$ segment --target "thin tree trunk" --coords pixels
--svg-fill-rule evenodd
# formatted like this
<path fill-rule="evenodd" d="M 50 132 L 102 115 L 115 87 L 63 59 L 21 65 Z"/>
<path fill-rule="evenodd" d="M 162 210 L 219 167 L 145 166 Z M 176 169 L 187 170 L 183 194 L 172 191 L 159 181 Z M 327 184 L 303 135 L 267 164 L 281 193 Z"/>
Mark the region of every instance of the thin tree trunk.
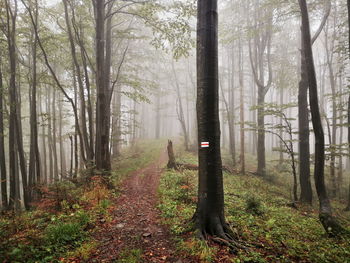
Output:
<path fill-rule="evenodd" d="M 63 137 L 62 131 L 63 129 L 63 118 L 62 109 L 63 105 L 61 96 L 60 95 L 59 104 L 59 136 L 60 154 L 60 171 L 61 177 L 66 177 L 66 162 Z"/>
<path fill-rule="evenodd" d="M 46 111 L 48 118 L 48 124 L 47 133 L 49 152 L 48 150 L 49 161 L 49 165 L 48 182 L 51 183 L 53 182 L 54 176 L 54 166 L 53 161 L 54 163 L 53 156 L 53 149 L 52 130 L 52 120 L 51 107 L 50 107 L 52 102 L 51 99 L 51 90 L 47 88 L 47 92 L 46 97 L 47 98 L 46 105 Z"/>
<path fill-rule="evenodd" d="M 0 54 L 0 169 L 1 179 L 0 177 L 1 183 L 1 193 L 2 207 L 4 210 L 8 209 L 7 185 L 7 174 L 6 167 L 5 148 L 5 143 L 4 139 L 5 135 L 4 124 L 4 106 L 3 108 L 4 97 L 3 99 L 4 90 L 2 72 L 2 54 Z"/>
<path fill-rule="evenodd" d="M 86 107 L 84 91 L 84 87 L 81 69 L 77 57 L 74 40 L 70 22 L 69 19 L 67 0 L 63 0 L 64 7 L 65 11 L 65 19 L 67 28 L 69 43 L 70 41 L 71 53 L 72 57 L 76 75 L 78 82 L 79 91 L 80 113 L 80 118 L 81 122 L 80 124 L 82 136 L 82 149 L 86 154 L 87 164 L 91 164 L 93 156 L 92 150 L 90 145 L 88 132 L 87 128 L 86 111 Z"/>
<path fill-rule="evenodd" d="M 258 131 L 257 150 L 258 161 L 257 174 L 263 177 L 266 175 L 266 167 L 265 144 L 265 122 L 264 118 L 265 112 L 264 106 L 265 102 L 265 97 L 272 83 L 271 49 L 272 27 L 272 10 L 267 10 L 268 14 L 269 21 L 265 29 L 261 31 L 262 36 L 256 36 L 254 40 L 254 60 L 252 55 L 251 41 L 248 42 L 249 46 L 249 55 L 251 67 L 253 72 L 254 80 L 258 87 L 257 110 L 257 127 Z M 265 84 L 265 67 L 264 56 L 266 52 L 266 56 L 268 68 L 268 80 Z M 259 10 L 256 20 L 260 15 Z M 255 24 L 255 29 L 257 26 Z M 257 7 L 254 8 L 257 10 Z"/>
<path fill-rule="evenodd" d="M 30 104 L 30 154 L 28 175 L 29 179 L 29 191 L 30 199 L 34 198 L 34 188 L 37 183 L 40 183 L 41 176 L 40 173 L 40 159 L 38 141 L 38 132 L 37 109 L 37 62 L 36 64 L 37 56 L 37 38 L 34 31 L 32 34 L 32 38 L 34 38 L 32 45 L 31 56 L 32 54 L 32 63 L 31 67 L 32 73 L 31 85 Z M 33 4 L 35 5 L 34 18 L 37 24 L 38 16 L 38 10 L 37 1 Z"/>
<path fill-rule="evenodd" d="M 178 119 L 180 122 L 181 126 L 184 136 L 184 145 L 187 152 L 189 149 L 189 141 L 187 129 L 185 120 L 181 96 L 180 89 L 176 72 L 174 66 L 173 61 L 172 63 L 172 68 L 175 80 L 175 85 L 177 97 L 178 106 L 177 109 L 177 113 Z"/>
<path fill-rule="evenodd" d="M 45 183 L 46 185 L 48 182 L 48 178 L 47 157 L 46 138 L 47 138 L 46 134 L 44 114 L 42 107 L 42 95 L 39 95 L 39 110 L 42 117 L 41 118 L 41 124 L 42 130 L 41 128 L 42 133 L 41 135 L 42 147 L 42 151 L 41 153 L 43 157 L 42 160 L 42 173 L 41 173 L 43 176 L 41 180 L 41 182 Z"/>
<path fill-rule="evenodd" d="M 235 103 L 234 82 L 234 51 L 232 48 L 232 55 L 227 57 L 231 57 L 231 70 L 229 70 L 229 77 L 230 75 L 229 82 L 229 84 L 230 82 L 228 94 L 229 92 L 229 97 L 228 108 L 226 104 L 227 111 L 229 128 L 230 150 L 231 157 L 233 164 L 233 166 L 236 166 L 236 151 L 235 130 Z"/>
<path fill-rule="evenodd" d="M 239 39 L 239 75 L 240 95 L 240 164 L 241 166 L 240 173 L 244 175 L 245 173 L 245 133 L 244 129 L 245 123 L 244 125 L 245 120 L 244 111 L 244 79 L 243 70 L 244 66 L 243 61 L 243 50 L 242 46 L 241 39 Z"/>
<path fill-rule="evenodd" d="M 51 104 L 52 106 L 52 114 L 51 118 L 52 120 L 52 140 L 53 160 L 53 170 L 54 180 L 57 181 L 59 180 L 58 165 L 57 146 L 57 138 L 56 119 L 56 102 L 57 104 L 56 95 L 56 91 L 57 90 L 53 89 L 53 95 Z"/>
<path fill-rule="evenodd" d="M 349 150 L 348 148 L 349 155 L 350 153 L 350 95 L 349 93 L 348 102 L 347 116 L 348 126 L 348 144 Z M 349 27 L 348 36 L 349 54 L 349 61 L 350 59 L 350 0 L 347 1 L 348 19 L 348 29 Z M 350 210 L 350 185 L 349 183 L 348 198 L 348 204 L 345 210 L 348 211 Z M 349 162 L 349 159 L 348 160 Z"/>

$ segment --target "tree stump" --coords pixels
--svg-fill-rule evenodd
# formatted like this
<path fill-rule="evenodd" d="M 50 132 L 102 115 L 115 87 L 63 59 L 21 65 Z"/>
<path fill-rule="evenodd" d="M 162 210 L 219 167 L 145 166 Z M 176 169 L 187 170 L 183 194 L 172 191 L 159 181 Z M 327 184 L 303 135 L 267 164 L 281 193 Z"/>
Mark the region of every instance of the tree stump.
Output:
<path fill-rule="evenodd" d="M 167 164 L 167 168 L 172 169 L 177 169 L 177 166 L 174 154 L 173 148 L 173 144 L 171 140 L 168 140 L 167 150 L 168 152 L 168 157 L 169 159 Z"/>

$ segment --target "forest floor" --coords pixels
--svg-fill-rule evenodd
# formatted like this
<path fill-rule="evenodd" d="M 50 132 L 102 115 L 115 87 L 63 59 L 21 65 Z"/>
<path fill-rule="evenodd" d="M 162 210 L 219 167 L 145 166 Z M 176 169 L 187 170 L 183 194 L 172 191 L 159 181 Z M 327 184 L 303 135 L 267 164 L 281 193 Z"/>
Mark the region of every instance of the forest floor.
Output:
<path fill-rule="evenodd" d="M 89 181 L 85 182 L 83 171 L 80 182 L 65 181 L 57 182 L 43 189 L 42 200 L 30 211 L 0 216 L 0 262 L 66 262 L 161 263 L 215 263 L 263 263 L 271 262 L 292 263 L 297 262 L 310 263 L 350 263 L 350 240 L 346 238 L 335 239 L 327 237 L 318 219 L 318 209 L 316 199 L 313 206 L 291 206 L 291 175 L 288 169 L 282 170 L 276 168 L 273 158 L 268 163 L 268 176 L 263 179 L 252 175 L 224 174 L 225 202 L 225 217 L 234 232 L 237 241 L 247 246 L 246 250 L 239 249 L 234 255 L 228 247 L 218 245 L 210 240 L 206 241 L 198 240 L 190 223 L 196 208 L 198 171 L 166 169 L 167 154 L 165 150 L 166 141 L 144 141 L 132 147 L 125 148 L 120 156 L 114 160 L 111 178 L 114 188 L 109 190 L 102 182 L 99 176 L 89 177 Z M 345 201 L 334 199 L 332 203 L 336 217 L 346 228 L 350 230 L 350 212 L 344 212 Z M 197 154 L 185 151 L 179 143 L 175 143 L 176 160 L 180 163 L 197 164 Z M 255 171 L 255 158 L 247 156 L 246 170 Z M 229 165 L 229 159 L 223 154 L 223 162 Z"/>
<path fill-rule="evenodd" d="M 99 245 L 91 257 L 87 262 L 125 262 L 129 263 L 136 262 L 151 262 L 155 263 L 162 262 L 196 262 L 191 259 L 183 258 L 181 254 L 176 253 L 169 230 L 165 225 L 161 223 L 160 212 L 157 207 L 158 201 L 158 196 L 157 191 L 161 174 L 167 160 L 167 153 L 163 151 L 159 159 L 151 164 L 132 173 L 120 186 L 120 195 L 115 199 L 114 203 L 109 210 L 109 214 L 112 220 L 108 223 L 104 222 L 93 236 Z"/>

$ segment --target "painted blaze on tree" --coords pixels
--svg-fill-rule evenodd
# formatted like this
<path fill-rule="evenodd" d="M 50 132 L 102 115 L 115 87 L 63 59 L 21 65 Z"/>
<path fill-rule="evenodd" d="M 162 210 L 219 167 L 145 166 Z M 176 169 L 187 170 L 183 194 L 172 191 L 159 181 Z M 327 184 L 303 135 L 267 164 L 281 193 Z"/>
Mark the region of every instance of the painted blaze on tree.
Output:
<path fill-rule="evenodd" d="M 198 133 L 198 142 L 209 142 L 209 147 L 199 147 L 198 155 L 199 159 L 199 177 L 198 200 L 197 209 L 194 218 L 198 229 L 204 237 L 208 234 L 228 239 L 227 233 L 228 229 L 224 216 L 224 199 L 223 184 L 222 165 L 220 149 L 220 132 L 219 109 L 218 80 L 218 25 L 217 0 L 198 0 L 197 41 L 197 111 Z"/>

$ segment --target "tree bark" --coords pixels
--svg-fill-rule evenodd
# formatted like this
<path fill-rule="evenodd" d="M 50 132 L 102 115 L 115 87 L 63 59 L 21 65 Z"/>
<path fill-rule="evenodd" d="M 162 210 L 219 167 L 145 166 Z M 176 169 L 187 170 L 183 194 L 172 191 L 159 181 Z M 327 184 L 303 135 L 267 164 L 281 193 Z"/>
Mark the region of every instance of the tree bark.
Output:
<path fill-rule="evenodd" d="M 194 218 L 197 227 L 202 236 L 206 237 L 209 234 L 225 239 L 229 238 L 227 234 L 229 230 L 224 217 L 224 201 L 223 182 L 222 165 L 220 147 L 220 131 L 218 81 L 218 25 L 217 0 L 198 0 L 197 27 L 197 111 L 198 133 L 198 143 L 203 142 L 209 142 L 209 148 L 199 148 L 198 154 L 199 162 L 199 174 L 198 197 L 197 209 Z"/>
<path fill-rule="evenodd" d="M 309 121 L 308 102 L 307 98 L 308 92 L 308 84 L 307 71 L 304 53 L 304 48 L 302 47 L 301 50 L 301 78 L 299 83 L 298 96 L 298 110 L 299 116 L 298 120 L 299 126 L 299 176 L 301 192 L 300 195 L 300 202 L 305 203 L 312 204 L 312 191 L 310 179 L 310 156 L 309 133 L 310 135 L 309 126 Z M 302 41 L 302 46 L 303 46 L 303 40 Z"/>
<path fill-rule="evenodd" d="M 106 30 L 106 35 L 105 32 L 105 0 L 99 0 L 94 2 L 96 22 L 95 29 L 96 53 L 96 87 L 97 91 L 96 110 L 96 137 L 95 144 L 96 142 L 95 153 L 96 167 L 99 171 L 110 173 L 111 167 L 109 149 L 109 104 L 109 90 L 108 90 L 110 78 L 110 60 L 110 56 L 104 55 L 109 52 L 110 42 L 110 28 Z M 106 22 L 110 21 L 111 17 L 109 17 Z"/>
<path fill-rule="evenodd" d="M 303 36 L 301 36 L 301 47 L 300 51 L 301 55 L 301 66 L 300 71 L 301 76 L 299 84 L 298 95 L 298 108 L 299 136 L 299 177 L 301 189 L 300 198 L 300 202 L 305 203 L 312 204 L 312 191 L 310 179 L 310 156 L 309 133 L 310 135 L 309 126 L 309 114 L 307 97 L 308 93 L 308 86 L 307 71 L 305 61 L 304 51 L 303 46 Z M 318 28 L 311 41 L 312 45 L 314 43 L 321 32 L 326 22 L 331 10 L 331 5 L 330 0 L 327 4 L 326 10 L 322 20 Z"/>
<path fill-rule="evenodd" d="M 168 154 L 168 159 L 167 168 L 172 169 L 177 169 L 177 166 L 175 157 L 173 149 L 173 144 L 171 140 L 168 140 L 167 150 Z"/>
<path fill-rule="evenodd" d="M 6 166 L 5 147 L 5 143 L 4 139 L 5 135 L 4 124 L 4 109 L 3 104 L 4 100 L 3 96 L 4 92 L 3 80 L 2 69 L 2 54 L 0 54 L 0 169 L 1 179 L 0 177 L 1 183 L 1 193 L 2 207 L 4 210 L 8 209 L 7 185 L 7 175 Z"/>
<path fill-rule="evenodd" d="M 319 215 L 320 220 L 326 232 L 330 235 L 335 236 L 345 231 L 344 230 L 335 219 L 332 214 L 331 205 L 327 193 L 324 180 L 325 148 L 324 135 L 319 108 L 317 90 L 317 83 L 313 58 L 312 44 L 311 43 L 310 28 L 308 12 L 306 0 L 299 0 L 299 4 L 301 12 L 302 22 L 303 48 L 304 48 L 305 60 L 307 68 L 309 88 L 309 96 L 312 120 L 313 128 L 315 136 L 315 164 L 314 173 L 316 190 L 318 195 L 320 208 Z"/>
<path fill-rule="evenodd" d="M 33 41 L 31 48 L 32 62 L 31 68 L 32 74 L 31 83 L 30 106 L 30 154 L 28 174 L 29 180 L 29 191 L 30 199 L 34 198 L 35 189 L 34 188 L 37 183 L 40 183 L 41 178 L 40 163 L 40 159 L 38 141 L 38 132 L 37 109 L 37 37 L 34 32 L 31 33 Z M 34 18 L 37 24 L 38 18 L 38 6 L 36 0 L 34 3 Z M 34 31 L 34 29 L 31 30 Z"/>

